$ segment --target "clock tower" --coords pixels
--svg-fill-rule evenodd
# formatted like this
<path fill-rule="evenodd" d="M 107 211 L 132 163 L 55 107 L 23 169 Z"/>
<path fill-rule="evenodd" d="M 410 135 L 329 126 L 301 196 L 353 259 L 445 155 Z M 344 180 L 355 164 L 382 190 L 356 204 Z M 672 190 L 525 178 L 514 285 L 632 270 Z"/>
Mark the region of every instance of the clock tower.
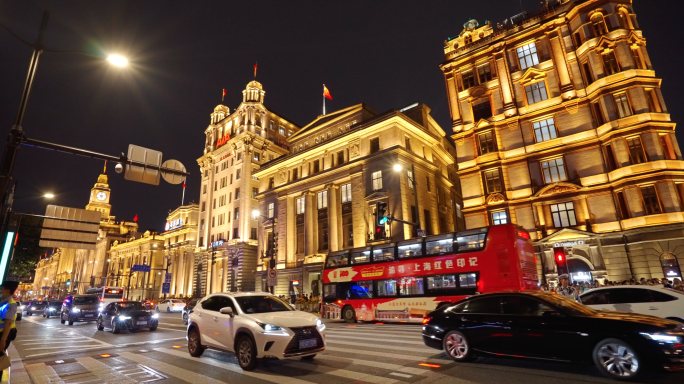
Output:
<path fill-rule="evenodd" d="M 110 200 L 110 189 L 108 183 L 108 176 L 102 173 L 98 178 L 97 182 L 91 190 L 90 198 L 86 210 L 98 211 L 102 213 L 102 220 L 110 218 L 111 205 L 109 204 Z"/>

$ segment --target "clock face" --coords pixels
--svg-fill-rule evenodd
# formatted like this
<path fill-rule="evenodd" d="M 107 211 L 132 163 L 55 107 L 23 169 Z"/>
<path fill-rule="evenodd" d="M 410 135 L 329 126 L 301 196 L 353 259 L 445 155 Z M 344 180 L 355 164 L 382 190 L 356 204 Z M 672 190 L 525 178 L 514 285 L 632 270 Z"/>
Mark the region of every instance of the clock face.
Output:
<path fill-rule="evenodd" d="M 103 201 L 106 200 L 107 196 L 106 193 L 102 192 L 98 192 L 96 196 L 99 201 Z"/>

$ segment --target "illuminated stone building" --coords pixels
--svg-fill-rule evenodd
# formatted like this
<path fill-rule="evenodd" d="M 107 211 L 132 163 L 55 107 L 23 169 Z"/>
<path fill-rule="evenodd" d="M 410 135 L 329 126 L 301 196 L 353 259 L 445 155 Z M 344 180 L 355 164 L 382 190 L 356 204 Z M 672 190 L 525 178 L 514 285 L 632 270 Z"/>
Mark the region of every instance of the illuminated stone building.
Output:
<path fill-rule="evenodd" d="M 201 281 L 196 281 L 204 275 L 194 273 L 195 263 L 194 257 L 197 246 L 197 241 L 199 210 L 199 205 L 195 202 L 181 206 L 170 212 L 166 223 L 165 232 L 160 235 L 164 240 L 164 255 L 167 263 L 171 263 L 168 269 L 172 276 L 168 297 L 189 297 L 193 295 L 193 286 L 197 284 L 202 285 Z"/>
<path fill-rule="evenodd" d="M 258 179 L 259 195 L 259 256 L 267 256 L 270 245 L 277 241 L 276 265 L 279 280 L 274 294 L 319 294 L 322 265 L 328 252 L 362 252 L 371 244 L 395 244 L 416 237 L 413 226 L 395 221 L 377 227 L 374 215 L 378 202 L 387 204 L 387 213 L 398 219 L 414 223 L 417 210 L 421 227 L 430 235 L 464 229 L 459 211 L 461 198 L 457 188 L 458 180 L 454 165 L 455 150 L 443 131 L 430 115 L 430 109 L 424 104 L 417 103 L 400 110 L 392 110 L 379 114 L 362 103 L 321 116 L 287 139 L 290 149 L 288 154 L 263 164 L 255 174 Z M 258 289 L 267 290 L 266 272 L 270 258 L 262 257 L 257 267 Z M 418 191 L 419 208 L 415 208 L 414 187 L 408 176 L 414 178 Z M 411 165 L 415 165 L 415 175 L 411 174 Z"/>
<path fill-rule="evenodd" d="M 645 277 L 681 276 L 678 264 L 684 263 L 684 209 L 682 197 L 684 190 L 684 162 L 661 90 L 661 79 L 657 77 L 648 53 L 646 36 L 640 28 L 631 1 L 627 0 L 552 0 L 537 14 L 519 14 L 495 27 L 491 22 L 481 25 L 474 20 L 467 22 L 460 34 L 445 41 L 445 61 L 440 65 L 445 77 L 456 147 L 458 171 L 462 185 L 465 222 L 468 228 L 511 222 L 528 229 L 535 241 L 540 270 L 548 278 L 556 278 L 552 247 L 565 247 L 570 269 L 577 276 L 620 280 Z"/>
<path fill-rule="evenodd" d="M 228 107 L 219 104 L 211 115 L 210 125 L 206 128 L 204 154 L 198 161 L 202 175 L 197 245 L 199 252 L 194 256 L 196 284 L 192 290 L 199 298 L 209 293 L 225 291 L 247 291 L 255 289 L 254 277 L 257 261 L 257 217 L 251 214 L 257 207 L 258 180 L 253 176 L 262 164 L 288 153 L 288 138 L 298 131 L 299 127 L 283 117 L 267 109 L 264 105 L 265 91 L 258 81 L 250 81 L 243 93 L 243 99 L 239 106 L 231 113 Z"/>
<path fill-rule="evenodd" d="M 161 291 L 166 263 L 164 255 L 164 237 L 151 231 L 146 231 L 141 235 L 131 237 L 123 241 L 114 241 L 109 251 L 109 266 L 110 285 L 127 288 L 126 299 L 135 300 L 154 299 L 158 298 Z M 145 265 L 151 268 L 151 272 L 132 271 L 132 265 Z"/>

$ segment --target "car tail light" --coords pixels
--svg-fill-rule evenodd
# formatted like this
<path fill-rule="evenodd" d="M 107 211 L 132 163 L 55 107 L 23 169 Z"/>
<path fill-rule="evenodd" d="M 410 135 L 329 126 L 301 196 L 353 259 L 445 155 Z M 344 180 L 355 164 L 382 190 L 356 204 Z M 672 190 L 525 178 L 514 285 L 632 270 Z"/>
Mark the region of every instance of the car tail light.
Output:
<path fill-rule="evenodd" d="M 423 317 L 422 322 L 423 325 L 427 324 L 432 318 L 433 317 Z"/>

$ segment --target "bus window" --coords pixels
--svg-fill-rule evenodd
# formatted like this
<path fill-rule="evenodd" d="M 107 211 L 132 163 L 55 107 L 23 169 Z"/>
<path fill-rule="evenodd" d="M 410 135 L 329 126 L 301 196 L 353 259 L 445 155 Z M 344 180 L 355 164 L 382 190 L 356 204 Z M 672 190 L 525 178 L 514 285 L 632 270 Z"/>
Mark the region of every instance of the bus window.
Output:
<path fill-rule="evenodd" d="M 446 236 L 442 236 L 442 238 L 434 239 L 428 239 L 426 242 L 426 255 L 440 255 L 454 252 L 453 251 L 453 239 L 451 235 Z"/>
<path fill-rule="evenodd" d="M 462 251 L 479 250 L 484 249 L 485 240 L 487 232 L 487 228 L 483 228 L 479 229 L 473 230 L 457 233 L 458 251 Z"/>
<path fill-rule="evenodd" d="M 477 278 L 475 273 L 468 273 L 466 274 L 460 274 L 459 277 L 459 287 L 464 288 L 473 288 L 477 287 Z"/>
<path fill-rule="evenodd" d="M 415 241 L 405 242 L 399 243 L 398 251 L 398 255 L 399 259 L 412 257 L 417 256 L 422 256 L 422 241 Z"/>
<path fill-rule="evenodd" d="M 337 295 L 336 289 L 337 285 L 338 284 L 324 284 L 323 287 L 323 294 L 324 298 L 326 298 L 331 299 L 329 298 L 335 299 Z"/>
<path fill-rule="evenodd" d="M 396 287 L 397 283 L 395 279 L 390 279 L 386 280 L 381 280 L 377 281 L 377 291 L 378 297 L 396 296 L 397 294 Z"/>
<path fill-rule="evenodd" d="M 416 295 L 420 295 L 424 294 L 423 279 L 424 278 L 408 277 L 397 278 L 397 283 L 399 287 L 398 295 L 405 296 Z"/>
<path fill-rule="evenodd" d="M 348 254 L 340 254 L 338 255 L 332 255 L 328 256 L 326 264 L 326 267 L 336 267 L 347 266 L 348 264 Z"/>
<path fill-rule="evenodd" d="M 352 252 L 351 257 L 351 263 L 354 264 L 360 264 L 370 262 L 370 251 L 368 250 L 363 250 L 365 251 Z"/>
<path fill-rule="evenodd" d="M 456 275 L 441 275 L 439 276 L 434 276 L 428 277 L 428 290 L 443 289 L 456 289 Z"/>
<path fill-rule="evenodd" d="M 373 262 L 394 261 L 394 244 L 384 246 L 381 248 L 373 249 Z"/>
<path fill-rule="evenodd" d="M 372 281 L 361 281 L 348 284 L 348 287 L 346 291 L 346 295 L 347 299 L 368 299 L 373 298 Z"/>

